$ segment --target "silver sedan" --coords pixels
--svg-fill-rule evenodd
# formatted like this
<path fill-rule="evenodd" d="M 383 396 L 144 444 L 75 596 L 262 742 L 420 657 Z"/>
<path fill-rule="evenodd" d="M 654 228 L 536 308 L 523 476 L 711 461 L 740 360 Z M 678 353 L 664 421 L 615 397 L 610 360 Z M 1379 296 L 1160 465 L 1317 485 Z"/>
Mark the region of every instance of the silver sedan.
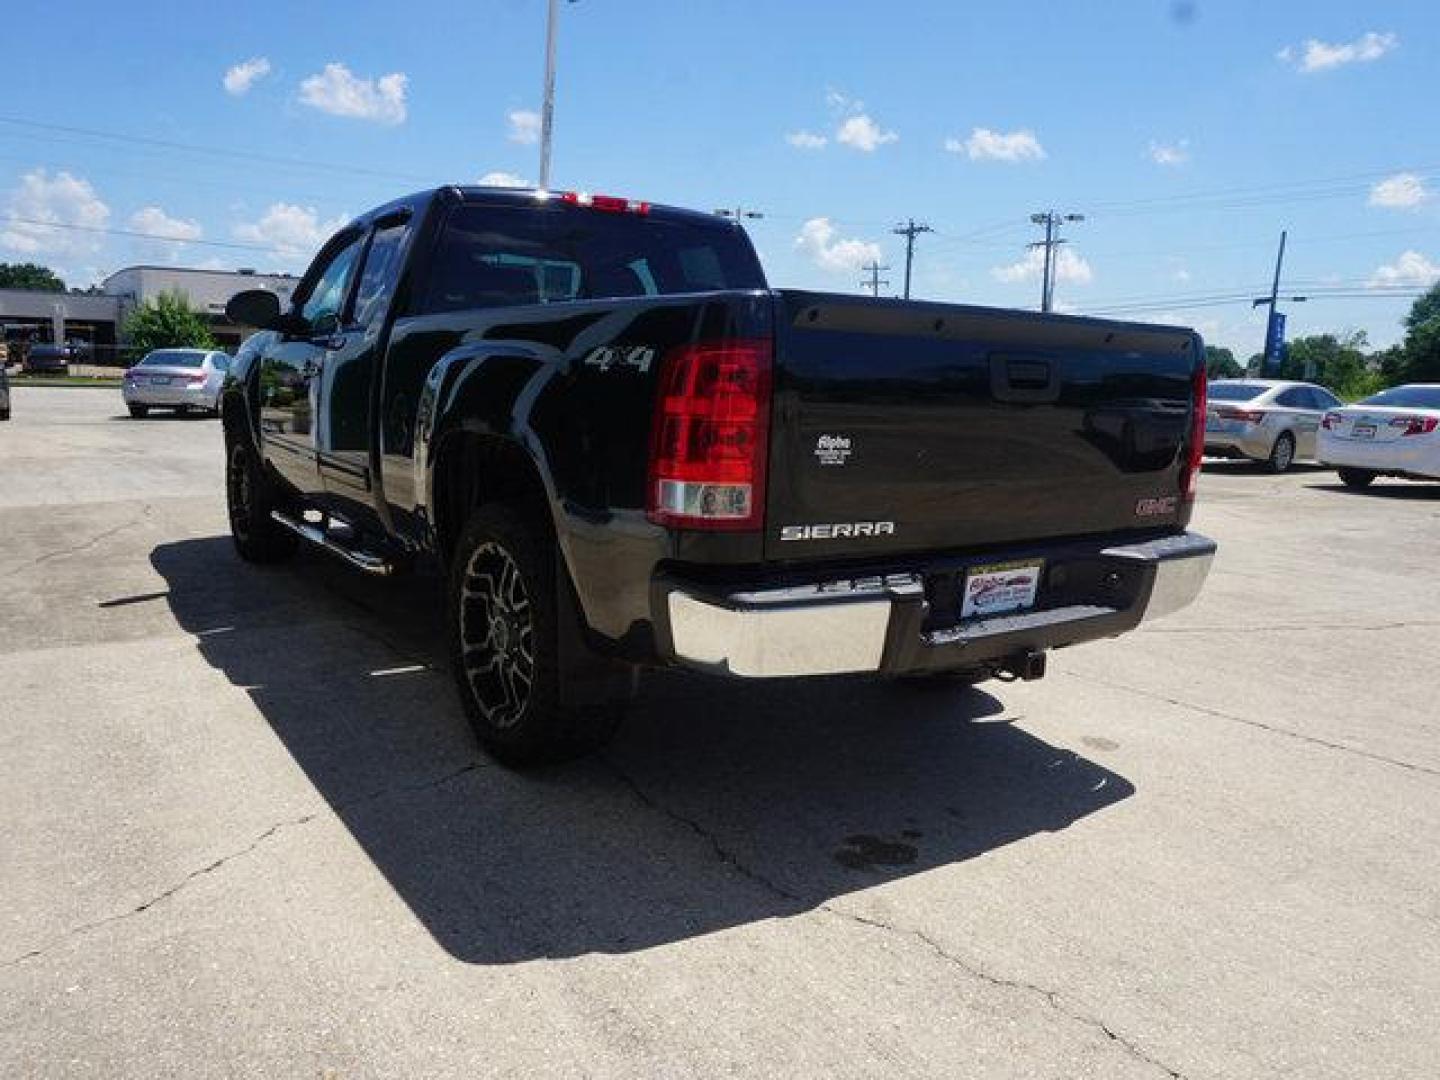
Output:
<path fill-rule="evenodd" d="M 182 414 L 194 409 L 212 411 L 217 409 L 222 384 L 229 365 L 229 357 L 223 352 L 200 349 L 176 348 L 151 351 L 136 365 L 126 370 L 122 382 L 122 395 L 132 417 L 144 418 L 152 407 L 168 408 Z"/>
<path fill-rule="evenodd" d="M 1205 439 L 1206 456 L 1242 458 L 1264 463 L 1272 473 L 1286 472 L 1297 458 L 1314 459 L 1316 452 L 1316 434 L 1326 411 L 1342 406 L 1340 400 L 1326 388 L 1303 382 L 1257 379 L 1233 379 L 1213 381 L 1208 388 Z"/>

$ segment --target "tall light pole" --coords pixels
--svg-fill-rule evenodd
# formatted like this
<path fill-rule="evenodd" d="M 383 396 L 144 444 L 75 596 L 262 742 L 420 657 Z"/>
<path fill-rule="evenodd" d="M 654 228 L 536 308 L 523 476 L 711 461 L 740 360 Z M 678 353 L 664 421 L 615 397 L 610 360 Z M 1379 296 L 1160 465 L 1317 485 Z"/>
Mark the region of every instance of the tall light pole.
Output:
<path fill-rule="evenodd" d="M 548 0 L 548 13 L 546 39 L 546 57 L 541 125 L 541 153 L 538 186 L 540 190 L 549 190 L 554 102 L 556 45 L 558 0 Z"/>
<path fill-rule="evenodd" d="M 1284 358 L 1285 346 L 1285 318 L 1278 308 L 1280 284 L 1288 230 L 1282 230 L 1276 262 L 1271 292 L 1268 297 L 1257 298 L 1252 301 L 1252 307 L 1269 306 L 1264 350 L 1262 354 L 1260 375 L 1277 373 Z M 1291 302 L 1306 302 L 1307 296 L 1292 296 L 1287 299 Z M 1306 372 L 1306 378 L 1310 377 L 1312 373 Z"/>

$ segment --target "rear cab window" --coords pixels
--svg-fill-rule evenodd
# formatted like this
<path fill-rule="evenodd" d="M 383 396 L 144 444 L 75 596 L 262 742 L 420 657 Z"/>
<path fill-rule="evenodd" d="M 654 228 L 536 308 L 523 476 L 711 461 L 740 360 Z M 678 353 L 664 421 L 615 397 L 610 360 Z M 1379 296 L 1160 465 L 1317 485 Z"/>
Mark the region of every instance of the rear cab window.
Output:
<path fill-rule="evenodd" d="M 416 304 L 416 314 L 563 301 L 651 296 L 765 287 L 763 273 L 747 238 L 728 221 L 659 212 L 647 214 L 613 213 L 555 202 L 539 207 L 468 202 L 455 207 L 446 222 Z"/>

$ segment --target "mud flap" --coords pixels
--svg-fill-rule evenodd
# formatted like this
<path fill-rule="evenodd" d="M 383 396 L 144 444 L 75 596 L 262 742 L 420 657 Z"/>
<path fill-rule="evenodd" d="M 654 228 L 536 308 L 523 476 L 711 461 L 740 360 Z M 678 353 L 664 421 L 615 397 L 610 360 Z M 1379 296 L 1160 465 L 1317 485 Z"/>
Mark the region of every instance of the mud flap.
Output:
<path fill-rule="evenodd" d="M 563 557 L 556 547 L 555 568 L 557 615 L 557 642 L 562 704 L 573 709 L 609 705 L 621 705 L 633 699 L 638 689 L 639 667 L 601 655 L 588 645 L 578 599 Z"/>

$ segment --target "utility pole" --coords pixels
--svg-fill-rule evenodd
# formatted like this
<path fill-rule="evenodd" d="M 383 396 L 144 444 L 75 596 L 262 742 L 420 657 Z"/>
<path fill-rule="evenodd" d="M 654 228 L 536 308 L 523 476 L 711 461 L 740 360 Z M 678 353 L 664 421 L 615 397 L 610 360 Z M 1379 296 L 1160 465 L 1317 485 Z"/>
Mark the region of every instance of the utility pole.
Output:
<path fill-rule="evenodd" d="M 1028 245 L 1027 249 L 1044 248 L 1044 258 L 1042 274 L 1041 312 L 1051 312 L 1053 307 L 1055 277 L 1058 269 L 1058 246 L 1068 242 L 1059 236 L 1061 224 L 1084 222 L 1084 215 L 1074 213 L 1062 215 L 1054 209 L 1032 214 L 1030 220 L 1035 224 L 1045 226 L 1045 239 Z"/>
<path fill-rule="evenodd" d="M 719 208 L 714 211 L 718 216 L 727 217 L 742 222 L 746 219 L 764 219 L 764 213 L 756 210 L 744 208 L 743 206 L 737 206 L 733 208 Z"/>
<path fill-rule="evenodd" d="M 1264 350 L 1261 362 L 1261 375 L 1277 372 L 1284 355 L 1284 333 L 1285 317 L 1278 309 L 1280 283 L 1288 230 L 1282 230 L 1277 256 L 1271 292 L 1268 297 L 1255 298 L 1252 302 L 1252 309 L 1261 306 L 1269 306 Z M 1289 302 L 1305 302 L 1308 298 L 1304 296 L 1287 297 Z"/>
<path fill-rule="evenodd" d="M 910 299 L 913 257 L 916 237 L 920 234 L 934 231 L 931 227 L 925 224 L 917 224 L 913 219 L 909 219 L 905 225 L 898 225 L 891 231 L 897 235 L 903 235 L 906 239 L 906 254 L 904 288 L 904 299 Z"/>
<path fill-rule="evenodd" d="M 888 265 L 882 266 L 878 264 L 878 260 L 874 260 L 871 264 L 862 268 L 869 272 L 869 278 L 861 281 L 861 287 L 869 288 L 873 297 L 878 297 L 881 285 L 888 287 L 890 283 L 887 279 L 880 279 L 879 274 L 890 269 Z"/>

